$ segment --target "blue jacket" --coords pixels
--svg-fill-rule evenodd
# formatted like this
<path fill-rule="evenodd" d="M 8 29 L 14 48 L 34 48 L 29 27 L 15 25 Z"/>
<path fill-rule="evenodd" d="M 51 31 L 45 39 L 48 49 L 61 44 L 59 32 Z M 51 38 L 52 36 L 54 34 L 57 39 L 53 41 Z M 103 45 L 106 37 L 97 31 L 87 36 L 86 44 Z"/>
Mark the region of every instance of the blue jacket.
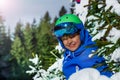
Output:
<path fill-rule="evenodd" d="M 84 68 L 90 68 L 90 67 L 92 68 L 93 66 L 97 66 L 96 68 L 98 70 L 99 70 L 102 75 L 105 75 L 109 77 L 112 75 L 112 72 L 103 70 L 108 67 L 106 64 L 100 66 L 100 65 L 98 66 L 96 65 L 99 64 L 105 63 L 105 59 L 104 58 L 97 55 L 97 54 L 93 56 L 90 56 L 94 53 L 93 52 L 97 50 L 97 47 L 95 46 L 95 42 L 94 42 L 91 40 L 92 38 L 89 34 L 87 30 L 84 28 L 83 24 L 78 24 L 77 26 L 79 30 L 80 28 L 80 36 L 81 44 L 77 50 L 73 52 L 65 48 L 61 40 L 58 38 L 58 42 L 59 41 L 61 45 L 65 50 L 64 54 L 63 67 L 62 69 L 64 74 L 67 80 L 70 76 L 70 75 L 76 72 L 76 70 L 80 70 Z"/>

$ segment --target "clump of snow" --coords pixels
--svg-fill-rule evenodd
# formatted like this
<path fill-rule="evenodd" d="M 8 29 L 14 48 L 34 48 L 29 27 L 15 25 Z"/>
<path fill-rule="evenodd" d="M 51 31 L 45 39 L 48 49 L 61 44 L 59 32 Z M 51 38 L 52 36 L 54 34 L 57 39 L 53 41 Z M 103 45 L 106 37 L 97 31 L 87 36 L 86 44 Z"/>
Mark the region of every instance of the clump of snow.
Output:
<path fill-rule="evenodd" d="M 77 72 L 72 74 L 69 79 L 70 80 L 120 80 L 120 72 L 116 73 L 110 77 L 110 78 L 104 75 L 100 75 L 100 73 L 97 69 L 91 68 L 87 68 L 83 69 Z"/>
<path fill-rule="evenodd" d="M 106 76 L 102 75 L 100 75 L 98 79 L 95 80 L 112 80 Z"/>
<path fill-rule="evenodd" d="M 120 14 L 120 5 L 117 0 L 106 0 L 106 5 L 107 3 L 106 9 L 108 9 L 111 5 L 113 7 L 111 11 L 112 12 L 114 12 L 118 14 L 119 16 Z"/>
<path fill-rule="evenodd" d="M 28 60 L 30 61 L 36 65 L 37 65 L 39 60 L 38 55 L 35 55 L 35 58 L 31 59 Z"/>
<path fill-rule="evenodd" d="M 117 28 L 112 28 L 112 29 L 109 34 L 107 38 L 107 40 L 112 42 L 115 43 L 117 42 L 120 37 L 120 30 L 115 29 Z"/>
<path fill-rule="evenodd" d="M 111 77 L 112 80 L 120 80 L 120 72 L 119 72 L 117 73 L 116 73 L 112 76 Z"/>
<path fill-rule="evenodd" d="M 60 43 L 54 48 L 60 52 L 58 53 L 62 53 L 64 50 L 60 44 Z"/>
<path fill-rule="evenodd" d="M 99 31 L 99 33 L 95 35 L 92 39 L 93 41 L 97 39 L 99 39 L 104 36 L 104 35 L 106 31 L 106 29 Z"/>
<path fill-rule="evenodd" d="M 36 74 L 33 78 L 33 80 L 49 80 L 47 79 L 47 75 L 48 75 L 50 74 L 43 69 L 39 69 L 41 70 L 37 70 L 36 73 Z M 35 72 L 34 71 L 34 73 L 35 73 Z"/>
<path fill-rule="evenodd" d="M 71 75 L 73 76 L 70 76 L 69 80 L 84 80 L 82 79 L 87 80 L 97 80 L 100 74 L 96 69 L 90 68 L 85 68 L 87 69 L 83 69 L 73 74 Z"/>
<path fill-rule="evenodd" d="M 62 65 L 63 57 L 62 59 L 58 59 L 53 65 L 48 68 L 48 70 L 49 72 L 55 69 L 57 69 L 61 71 L 62 71 Z"/>
<path fill-rule="evenodd" d="M 30 74 L 34 73 L 36 70 L 36 68 L 30 65 L 29 64 L 29 68 L 32 69 L 25 72 Z"/>
<path fill-rule="evenodd" d="M 75 11 L 74 9 L 75 14 L 79 14 L 79 16 L 83 23 L 86 21 L 86 16 L 88 12 L 88 8 L 83 6 L 88 5 L 88 0 L 81 0 L 81 3 L 79 4 L 75 4 Z"/>
<path fill-rule="evenodd" d="M 116 49 L 113 53 L 111 57 L 111 61 L 112 60 L 116 62 L 120 62 L 120 47 Z"/>

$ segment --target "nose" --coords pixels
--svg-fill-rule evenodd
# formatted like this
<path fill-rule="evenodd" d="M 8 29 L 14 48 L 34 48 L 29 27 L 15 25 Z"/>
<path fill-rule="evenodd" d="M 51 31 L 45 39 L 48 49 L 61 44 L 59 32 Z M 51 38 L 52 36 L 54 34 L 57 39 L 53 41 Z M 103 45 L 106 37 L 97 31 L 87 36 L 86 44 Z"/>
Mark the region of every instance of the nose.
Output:
<path fill-rule="evenodd" d="M 70 38 L 68 38 L 67 41 L 68 44 L 72 43 L 72 39 Z"/>

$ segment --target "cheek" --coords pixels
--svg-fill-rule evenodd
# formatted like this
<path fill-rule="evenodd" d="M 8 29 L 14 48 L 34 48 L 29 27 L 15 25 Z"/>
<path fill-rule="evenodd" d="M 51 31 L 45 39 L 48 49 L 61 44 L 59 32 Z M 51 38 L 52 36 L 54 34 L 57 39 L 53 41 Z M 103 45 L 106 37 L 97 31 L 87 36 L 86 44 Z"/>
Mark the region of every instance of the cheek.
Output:
<path fill-rule="evenodd" d="M 80 46 L 81 42 L 79 38 L 77 41 L 76 39 L 76 44 L 77 42 Z"/>
<path fill-rule="evenodd" d="M 64 45 L 67 45 L 67 40 L 64 40 L 62 41 Z"/>
<path fill-rule="evenodd" d="M 80 36 L 79 38 L 78 36 L 76 40 L 75 38 L 75 42 L 79 45 L 81 44 Z"/>

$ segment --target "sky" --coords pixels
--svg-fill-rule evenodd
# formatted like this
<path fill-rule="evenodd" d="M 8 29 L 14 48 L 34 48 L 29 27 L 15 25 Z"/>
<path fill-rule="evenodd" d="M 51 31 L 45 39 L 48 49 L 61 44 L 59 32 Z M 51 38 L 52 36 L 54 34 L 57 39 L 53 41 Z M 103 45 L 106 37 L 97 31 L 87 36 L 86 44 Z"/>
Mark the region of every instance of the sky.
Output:
<path fill-rule="evenodd" d="M 70 7 L 69 0 L 0 0 L 0 15 L 2 15 L 5 20 L 4 24 L 7 25 L 7 29 L 9 26 L 11 30 L 11 32 L 14 32 L 14 29 L 17 22 L 20 21 L 24 24 L 28 22 L 30 22 L 30 24 L 35 17 L 36 20 L 40 20 L 41 17 L 43 17 L 46 11 L 49 11 L 51 17 L 59 16 L 58 15 L 59 11 L 63 5 L 64 5 L 67 10 L 69 11 L 69 5 Z"/>

